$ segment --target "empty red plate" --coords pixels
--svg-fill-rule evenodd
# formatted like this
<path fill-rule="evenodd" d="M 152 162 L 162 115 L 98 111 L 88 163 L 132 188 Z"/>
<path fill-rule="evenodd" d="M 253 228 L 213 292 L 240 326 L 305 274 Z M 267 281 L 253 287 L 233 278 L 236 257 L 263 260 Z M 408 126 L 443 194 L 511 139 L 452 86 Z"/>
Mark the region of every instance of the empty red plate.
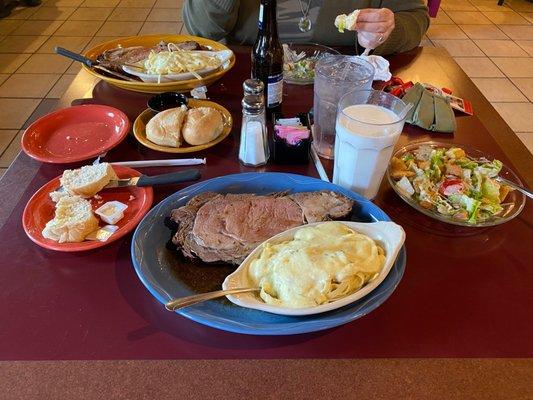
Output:
<path fill-rule="evenodd" d="M 27 128 L 22 138 L 22 148 L 26 154 L 35 159 L 43 162 L 60 164 L 77 162 L 89 159 L 104 153 L 119 144 L 126 136 L 130 128 L 130 123 L 126 115 L 121 111 L 112 107 L 101 105 L 80 105 L 62 109 L 44 116 L 33 123 Z"/>
<path fill-rule="evenodd" d="M 114 200 L 122 202 L 128 206 L 124 213 L 124 218 L 117 222 L 118 230 L 105 242 L 87 240 L 79 243 L 61 243 L 42 237 L 42 232 L 47 222 L 54 218 L 55 210 L 55 203 L 51 200 L 49 193 L 57 189 L 60 185 L 59 177 L 56 177 L 38 190 L 28 202 L 23 213 L 22 221 L 24 230 L 30 239 L 43 248 L 65 252 L 75 252 L 95 249 L 104 246 L 117 240 L 133 230 L 138 224 L 150 208 L 153 201 L 153 191 L 151 187 L 138 187 L 134 186 L 101 190 L 98 194 L 100 199 L 91 198 L 90 200 L 94 210 L 106 202 Z M 141 175 L 138 171 L 122 166 L 112 166 L 119 178 L 128 178 Z M 100 222 L 100 228 L 107 223 Z"/>

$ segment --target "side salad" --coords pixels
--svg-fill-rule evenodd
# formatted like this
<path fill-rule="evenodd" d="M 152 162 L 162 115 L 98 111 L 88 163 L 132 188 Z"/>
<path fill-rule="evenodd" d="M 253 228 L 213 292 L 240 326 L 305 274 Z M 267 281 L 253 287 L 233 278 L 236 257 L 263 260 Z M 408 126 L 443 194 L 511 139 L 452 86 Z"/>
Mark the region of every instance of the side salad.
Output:
<path fill-rule="evenodd" d="M 444 148 L 438 148 L 424 145 L 411 152 L 405 153 L 401 158 L 393 157 L 391 161 L 390 172 L 397 189 L 405 196 L 415 201 L 423 208 L 432 210 L 442 215 L 458 220 L 473 224 L 491 219 L 499 215 L 503 210 L 502 204 L 509 193 L 512 189 L 508 186 L 498 183 L 496 179 L 502 167 L 502 163 L 496 159 L 491 161 L 485 158 L 475 159 L 468 157 L 464 150 L 458 147 Z"/>

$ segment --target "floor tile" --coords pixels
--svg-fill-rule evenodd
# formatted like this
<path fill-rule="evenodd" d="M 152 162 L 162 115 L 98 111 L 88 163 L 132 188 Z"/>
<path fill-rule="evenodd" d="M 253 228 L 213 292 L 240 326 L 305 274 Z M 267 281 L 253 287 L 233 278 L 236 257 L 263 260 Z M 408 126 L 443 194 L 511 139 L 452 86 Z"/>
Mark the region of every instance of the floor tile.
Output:
<path fill-rule="evenodd" d="M 504 4 L 500 7 L 497 3 L 497 1 L 491 0 L 470 0 L 470 4 L 471 3 L 480 11 L 488 11 L 501 12 L 512 11 L 512 10 L 508 4 Z"/>
<path fill-rule="evenodd" d="M 503 73 L 499 70 L 495 64 L 488 58 L 464 57 L 456 58 L 455 60 L 469 77 L 504 77 Z"/>
<path fill-rule="evenodd" d="M 73 62 L 70 66 L 65 73 L 68 74 L 78 74 L 82 69 L 82 64 L 78 62 Z"/>
<path fill-rule="evenodd" d="M 52 21 L 30 20 L 26 20 L 22 25 L 12 32 L 12 35 L 52 35 L 61 25 L 64 21 Z"/>
<path fill-rule="evenodd" d="M 1 131 L 0 129 L 0 155 L 6 150 L 13 140 L 15 136 L 16 136 L 18 131 L 16 130 L 6 130 L 2 129 Z"/>
<path fill-rule="evenodd" d="M 122 7 L 143 8 L 150 8 L 154 5 L 155 1 L 156 0 L 121 0 L 117 7 Z"/>
<path fill-rule="evenodd" d="M 7 80 L 10 76 L 10 74 L 4 74 L 0 73 L 0 85 Z"/>
<path fill-rule="evenodd" d="M 454 25 L 434 25 L 429 27 L 427 35 L 431 40 L 436 39 L 467 39 L 466 35 L 458 26 Z"/>
<path fill-rule="evenodd" d="M 533 12 L 529 12 L 527 13 L 520 13 L 520 15 L 529 21 L 529 22 L 533 24 Z"/>
<path fill-rule="evenodd" d="M 37 53 L 55 53 L 53 49 L 57 46 L 65 48 L 75 52 L 81 52 L 86 47 L 90 40 L 90 37 L 76 37 L 56 36 L 52 36 L 38 49 Z"/>
<path fill-rule="evenodd" d="M 172 8 L 154 8 L 150 13 L 146 21 L 164 21 L 175 22 L 182 21 L 182 14 L 180 9 Z"/>
<path fill-rule="evenodd" d="M 476 25 L 483 24 L 488 25 L 492 24 L 491 21 L 478 11 L 448 11 L 447 13 L 452 20 L 457 24 L 478 24 Z"/>
<path fill-rule="evenodd" d="M 511 38 L 515 40 L 531 40 L 533 37 L 533 25 L 527 26 L 501 25 L 500 29 Z"/>
<path fill-rule="evenodd" d="M 508 36 L 503 33 L 496 25 L 467 25 L 460 25 L 460 28 L 466 33 L 469 38 L 474 39 L 508 39 Z"/>
<path fill-rule="evenodd" d="M 145 21 L 147 17 L 150 12 L 150 8 L 116 8 L 110 16 L 108 20 L 111 21 Z"/>
<path fill-rule="evenodd" d="M 431 18 L 431 25 L 440 25 L 444 24 L 445 25 L 454 24 L 454 23 L 444 10 L 439 10 L 436 17 L 435 18 Z"/>
<path fill-rule="evenodd" d="M 73 74 L 65 74 L 58 80 L 46 96 L 46 98 L 61 98 L 65 93 L 70 85 L 77 75 Z"/>
<path fill-rule="evenodd" d="M 531 119 L 531 115 L 533 115 L 533 103 L 525 102 L 521 103 L 492 103 L 492 104 L 498 112 L 511 128 L 515 132 L 528 132 L 532 130 Z"/>
<path fill-rule="evenodd" d="M 19 130 L 18 132 L 11 142 L 7 148 L 2 154 L 0 158 L 0 168 L 8 168 L 19 153 L 21 149 L 21 139 L 24 132 L 23 130 Z"/>
<path fill-rule="evenodd" d="M 67 70 L 70 65 L 72 61 L 64 57 L 54 54 L 33 54 L 17 71 L 17 73 L 25 73 L 48 74 L 58 73 L 59 74 L 63 73 Z"/>
<path fill-rule="evenodd" d="M 129 22 L 111 21 L 107 21 L 101 28 L 97 33 L 96 36 L 134 36 L 138 34 L 142 26 L 142 22 Z"/>
<path fill-rule="evenodd" d="M 527 25 L 529 22 L 519 14 L 515 12 L 484 12 L 483 14 L 491 21 L 496 24 L 503 25 Z"/>
<path fill-rule="evenodd" d="M 452 57 L 485 57 L 485 54 L 476 46 L 474 42 L 468 39 L 460 39 L 456 40 L 432 40 L 436 47 L 444 47 Z"/>
<path fill-rule="evenodd" d="M 95 7 L 89 8 L 78 8 L 69 18 L 69 20 L 74 21 L 103 21 L 107 19 L 113 10 L 113 8 Z"/>
<path fill-rule="evenodd" d="M 68 18 L 76 9 L 75 7 L 51 7 L 43 6 L 28 18 L 31 20 L 67 20 Z"/>
<path fill-rule="evenodd" d="M 513 10 L 520 12 L 533 12 L 533 3 L 529 2 L 525 0 L 506 0 L 505 3 L 509 5 Z"/>
<path fill-rule="evenodd" d="M 9 34 L 19 27 L 19 26 L 23 24 L 25 22 L 22 20 L 15 20 L 3 19 L 1 20 L 0 21 L 0 35 L 5 35 Z"/>
<path fill-rule="evenodd" d="M 119 0 L 85 0 L 81 5 L 81 7 L 114 7 L 121 1 Z"/>
<path fill-rule="evenodd" d="M 425 47 L 435 47 L 435 46 L 431 40 L 427 38 L 423 39 L 422 39 L 420 43 L 420 46 Z"/>
<path fill-rule="evenodd" d="M 531 56 L 533 57 L 533 40 L 519 40 L 515 42 Z"/>
<path fill-rule="evenodd" d="M 446 11 L 475 11 L 477 10 L 474 5 L 473 5 L 466 0 L 446 0 L 441 3 L 441 8 Z"/>
<path fill-rule="evenodd" d="M 20 129 L 31 114 L 40 102 L 40 99 L 18 99 L 0 98 L 0 129 Z"/>
<path fill-rule="evenodd" d="M 92 37 L 96 33 L 103 23 L 102 21 L 67 21 L 53 34 L 59 36 L 88 36 Z"/>
<path fill-rule="evenodd" d="M 0 43 L 0 53 L 32 53 L 36 51 L 48 38 L 48 36 L 9 36 Z"/>
<path fill-rule="evenodd" d="M 0 87 L 0 97 L 25 98 L 44 98 L 49 91 L 61 76 L 61 74 L 27 74 L 15 73 L 5 82 Z"/>
<path fill-rule="evenodd" d="M 38 10 L 39 7 L 18 7 L 14 9 L 12 9 L 10 15 L 6 17 L 4 18 L 6 19 L 20 19 L 24 20 L 28 18 L 34 13 Z"/>
<path fill-rule="evenodd" d="M 510 58 L 503 57 L 501 58 L 491 58 L 492 60 L 505 75 L 509 77 L 533 77 L 533 60 L 530 58 L 515 58 L 517 57 Z"/>
<path fill-rule="evenodd" d="M 95 47 L 103 43 L 120 38 L 120 36 L 97 36 L 93 38 L 92 38 L 85 48 L 84 51 L 86 51 Z"/>
<path fill-rule="evenodd" d="M 472 80 L 487 99 L 491 102 L 526 102 L 527 98 L 522 93 L 508 78 L 472 78 Z"/>
<path fill-rule="evenodd" d="M 519 138 L 521 140 L 531 153 L 533 153 L 533 132 L 529 132 L 525 133 L 517 133 L 517 135 Z"/>
<path fill-rule="evenodd" d="M 30 54 L 0 54 L 0 73 L 12 73 L 17 69 L 29 58 Z"/>
<path fill-rule="evenodd" d="M 512 78 L 511 80 L 532 103 L 533 101 L 533 78 Z"/>
<path fill-rule="evenodd" d="M 43 6 L 58 7 L 76 7 L 82 4 L 84 0 L 47 0 L 43 2 Z"/>
<path fill-rule="evenodd" d="M 145 22 L 139 34 L 141 35 L 150 34 L 165 34 L 163 33 L 172 34 L 177 34 L 181 33 L 182 28 L 183 24 L 179 22 Z"/>
<path fill-rule="evenodd" d="M 182 8 L 183 6 L 183 0 L 156 0 L 155 5 L 154 3 L 154 8 Z"/>
<path fill-rule="evenodd" d="M 496 57 L 527 57 L 528 55 L 525 51 L 512 40 L 473 40 L 476 44 L 487 56 Z"/>

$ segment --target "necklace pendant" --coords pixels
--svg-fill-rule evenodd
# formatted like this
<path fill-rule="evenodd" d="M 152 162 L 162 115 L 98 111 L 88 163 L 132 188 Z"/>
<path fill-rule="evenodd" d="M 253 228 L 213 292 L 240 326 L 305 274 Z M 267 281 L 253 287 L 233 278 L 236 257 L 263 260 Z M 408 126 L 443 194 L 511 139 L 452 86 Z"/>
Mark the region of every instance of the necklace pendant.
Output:
<path fill-rule="evenodd" d="M 308 32 L 310 31 L 312 27 L 312 23 L 310 19 L 307 17 L 301 17 L 298 23 L 299 30 L 303 32 Z"/>

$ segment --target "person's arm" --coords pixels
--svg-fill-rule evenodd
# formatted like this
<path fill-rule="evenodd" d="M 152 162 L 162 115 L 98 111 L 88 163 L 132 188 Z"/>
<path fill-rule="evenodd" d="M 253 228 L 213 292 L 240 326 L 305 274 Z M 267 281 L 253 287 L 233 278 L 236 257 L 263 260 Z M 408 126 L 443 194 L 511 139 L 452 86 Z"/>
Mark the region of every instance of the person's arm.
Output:
<path fill-rule="evenodd" d="M 208 38 L 215 40 L 220 40 L 224 38 L 234 29 L 239 13 L 240 0 L 186 0 L 183 9 L 183 17 L 186 28 L 190 34 Z"/>
<path fill-rule="evenodd" d="M 425 4 L 420 0 L 404 0 L 400 1 L 396 0 L 384 0 L 381 7 L 389 8 L 394 12 L 395 18 L 395 28 L 385 42 L 374 50 L 374 54 L 381 55 L 392 54 L 411 50 L 419 45 L 423 36 L 426 32 L 429 26 L 429 19 L 428 10 Z"/>

